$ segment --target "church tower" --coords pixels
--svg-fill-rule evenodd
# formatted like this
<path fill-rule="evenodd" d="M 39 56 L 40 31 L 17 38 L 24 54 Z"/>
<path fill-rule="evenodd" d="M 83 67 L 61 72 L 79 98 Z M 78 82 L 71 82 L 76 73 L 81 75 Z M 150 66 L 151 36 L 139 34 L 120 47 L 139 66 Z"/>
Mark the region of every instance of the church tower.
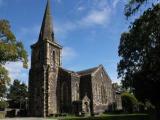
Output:
<path fill-rule="evenodd" d="M 57 93 L 59 88 L 57 87 L 58 81 L 58 74 L 59 68 L 61 65 L 61 51 L 62 47 L 55 41 L 53 28 L 51 12 L 50 4 L 50 0 L 47 0 L 47 4 L 40 32 L 38 41 L 34 44 L 31 47 L 32 51 L 31 62 L 31 68 L 29 72 L 29 94 L 30 92 L 29 99 L 29 115 L 32 116 L 46 117 L 51 115 L 56 114 L 59 112 L 58 99 L 58 93 Z"/>

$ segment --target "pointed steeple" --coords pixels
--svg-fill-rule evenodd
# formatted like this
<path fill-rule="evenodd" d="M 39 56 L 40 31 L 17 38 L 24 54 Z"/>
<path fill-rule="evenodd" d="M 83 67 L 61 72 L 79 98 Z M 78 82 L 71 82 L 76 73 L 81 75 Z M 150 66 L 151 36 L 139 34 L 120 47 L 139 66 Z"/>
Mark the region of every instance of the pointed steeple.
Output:
<path fill-rule="evenodd" d="M 54 36 L 53 27 L 52 20 L 51 11 L 50 4 L 50 0 L 47 0 L 47 6 L 46 4 L 45 14 L 44 15 L 42 24 L 39 37 L 39 41 L 43 40 L 47 40 L 45 39 L 52 41 L 54 41 Z"/>

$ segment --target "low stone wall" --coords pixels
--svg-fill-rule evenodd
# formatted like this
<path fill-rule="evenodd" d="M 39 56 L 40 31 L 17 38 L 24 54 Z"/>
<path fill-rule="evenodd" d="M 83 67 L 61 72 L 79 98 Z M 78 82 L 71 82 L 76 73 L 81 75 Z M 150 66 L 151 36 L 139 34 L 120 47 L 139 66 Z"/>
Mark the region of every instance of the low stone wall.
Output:
<path fill-rule="evenodd" d="M 6 115 L 5 111 L 0 111 L 0 119 L 6 118 L 5 117 L 5 113 Z"/>

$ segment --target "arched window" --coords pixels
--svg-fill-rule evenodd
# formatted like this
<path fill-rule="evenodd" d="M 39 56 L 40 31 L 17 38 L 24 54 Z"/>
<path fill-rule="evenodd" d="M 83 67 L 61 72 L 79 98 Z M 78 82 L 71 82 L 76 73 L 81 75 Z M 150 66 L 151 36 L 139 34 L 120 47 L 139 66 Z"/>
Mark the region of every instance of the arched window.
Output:
<path fill-rule="evenodd" d="M 100 104 L 101 100 L 101 88 L 98 88 L 98 96 L 99 98 L 98 99 Z"/>
<path fill-rule="evenodd" d="M 67 92 L 69 92 L 67 83 L 65 82 L 64 82 L 61 87 L 61 112 L 64 113 L 68 112 L 69 110 L 68 106 L 69 108 L 69 93 Z"/>
<path fill-rule="evenodd" d="M 103 79 L 103 73 L 99 74 L 101 75 L 101 79 Z"/>
<path fill-rule="evenodd" d="M 68 103 L 68 87 L 66 83 L 65 82 L 62 84 L 61 91 L 61 98 L 62 104 Z"/>
<path fill-rule="evenodd" d="M 104 97 L 103 90 L 103 86 L 101 86 L 101 103 L 103 103 L 103 95 Z"/>
<path fill-rule="evenodd" d="M 76 83 L 75 88 L 75 100 L 78 100 L 79 98 L 79 87 L 78 83 Z"/>
<path fill-rule="evenodd" d="M 51 65 L 54 66 L 55 66 L 55 51 L 53 49 L 51 56 Z"/>
<path fill-rule="evenodd" d="M 101 102 L 102 104 L 106 103 L 106 94 L 103 84 L 101 87 Z"/>
<path fill-rule="evenodd" d="M 98 99 L 99 99 L 98 86 L 98 84 L 95 85 L 95 89 L 96 91 L 95 92 L 97 100 Z"/>

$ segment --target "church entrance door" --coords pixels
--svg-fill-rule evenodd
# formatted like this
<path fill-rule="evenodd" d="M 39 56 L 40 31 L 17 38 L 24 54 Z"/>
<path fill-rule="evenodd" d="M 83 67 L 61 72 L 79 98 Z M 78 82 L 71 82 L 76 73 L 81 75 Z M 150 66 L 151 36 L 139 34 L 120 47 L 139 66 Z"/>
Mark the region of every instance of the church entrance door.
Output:
<path fill-rule="evenodd" d="M 90 114 L 90 99 L 86 96 L 85 96 L 82 101 L 82 107 L 83 113 L 87 114 L 85 115 Z"/>

